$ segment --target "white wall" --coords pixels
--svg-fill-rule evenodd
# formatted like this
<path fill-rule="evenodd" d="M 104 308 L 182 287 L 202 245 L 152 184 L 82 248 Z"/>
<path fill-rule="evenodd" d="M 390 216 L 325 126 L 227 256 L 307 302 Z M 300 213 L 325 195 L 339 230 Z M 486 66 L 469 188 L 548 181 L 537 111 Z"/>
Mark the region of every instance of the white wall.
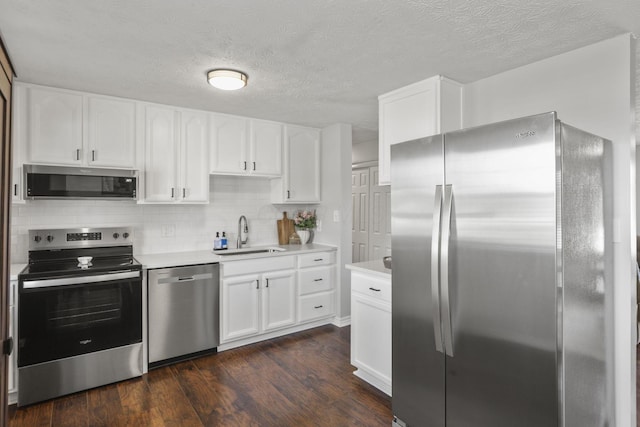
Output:
<path fill-rule="evenodd" d="M 354 164 L 361 163 L 365 162 L 378 161 L 378 140 L 376 140 L 361 142 L 353 145 L 352 150 L 352 163 Z"/>
<path fill-rule="evenodd" d="M 635 333 L 632 327 L 635 323 L 635 284 L 634 273 L 636 224 L 635 207 L 635 126 L 634 122 L 635 88 L 635 42 L 629 35 L 624 35 L 516 69 L 467 85 L 464 90 L 463 122 L 466 127 L 555 110 L 561 121 L 614 141 L 614 216 L 619 233 L 614 233 L 614 289 L 615 331 L 614 362 L 616 427 L 636 425 L 635 376 Z"/>
<path fill-rule="evenodd" d="M 350 314 L 350 276 L 344 265 L 351 262 L 352 201 L 351 196 L 351 153 L 352 149 L 351 130 L 351 125 L 337 124 L 323 129 L 322 134 L 323 147 L 322 154 L 322 205 L 318 212 L 319 218 L 322 222 L 322 231 L 317 233 L 315 242 L 331 244 L 338 246 L 337 260 L 339 291 L 337 315 L 339 324 L 348 323 Z M 334 212 L 339 216 L 339 222 L 334 221 Z"/>

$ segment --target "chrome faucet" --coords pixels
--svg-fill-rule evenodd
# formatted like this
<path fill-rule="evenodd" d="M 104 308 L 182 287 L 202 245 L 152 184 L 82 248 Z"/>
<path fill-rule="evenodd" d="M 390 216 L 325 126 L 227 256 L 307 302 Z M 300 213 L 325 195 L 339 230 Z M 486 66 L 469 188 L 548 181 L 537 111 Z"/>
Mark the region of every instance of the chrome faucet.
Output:
<path fill-rule="evenodd" d="M 238 249 L 242 248 L 242 245 L 247 243 L 248 239 L 248 232 L 249 232 L 247 219 L 243 214 L 239 219 L 238 224 L 237 245 Z M 242 234 L 243 230 L 247 237 L 243 241 L 242 237 Z M 242 223 L 244 219 L 244 228 L 242 228 Z"/>

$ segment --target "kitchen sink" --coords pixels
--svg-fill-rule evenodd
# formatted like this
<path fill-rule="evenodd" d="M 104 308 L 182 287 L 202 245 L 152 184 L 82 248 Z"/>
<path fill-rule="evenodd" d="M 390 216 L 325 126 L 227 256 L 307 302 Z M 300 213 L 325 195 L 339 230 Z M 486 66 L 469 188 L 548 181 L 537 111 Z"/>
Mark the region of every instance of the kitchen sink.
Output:
<path fill-rule="evenodd" d="M 238 249 L 226 251 L 215 251 L 216 254 L 221 256 L 244 255 L 254 254 L 269 253 L 276 253 L 286 251 L 286 249 L 277 247 L 269 247 L 265 248 L 254 248 Z"/>

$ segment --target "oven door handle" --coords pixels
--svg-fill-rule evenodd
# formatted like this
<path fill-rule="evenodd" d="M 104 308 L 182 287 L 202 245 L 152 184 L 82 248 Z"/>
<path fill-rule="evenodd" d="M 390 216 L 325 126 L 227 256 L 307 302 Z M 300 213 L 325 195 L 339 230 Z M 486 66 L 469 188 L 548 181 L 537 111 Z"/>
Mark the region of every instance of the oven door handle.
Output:
<path fill-rule="evenodd" d="M 107 282 L 109 281 L 129 279 L 141 277 L 141 271 L 127 271 L 125 272 L 111 273 L 99 275 L 73 277 L 69 277 L 52 279 L 26 280 L 23 283 L 23 289 L 29 289 L 44 288 L 62 286 L 78 284 L 89 283 Z"/>

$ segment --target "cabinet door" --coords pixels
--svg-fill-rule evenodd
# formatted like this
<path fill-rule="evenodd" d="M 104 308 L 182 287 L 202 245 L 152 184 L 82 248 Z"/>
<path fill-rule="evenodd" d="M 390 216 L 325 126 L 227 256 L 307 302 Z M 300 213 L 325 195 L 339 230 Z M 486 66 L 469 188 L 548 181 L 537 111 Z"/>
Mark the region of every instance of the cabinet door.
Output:
<path fill-rule="evenodd" d="M 210 140 L 210 172 L 213 174 L 245 174 L 249 172 L 247 147 L 248 139 L 247 141 L 248 120 L 242 117 L 230 116 L 218 114 L 212 115 L 212 122 Z"/>
<path fill-rule="evenodd" d="M 38 163 L 72 165 L 78 165 L 82 163 L 82 143 L 83 97 L 79 95 L 36 88 L 29 88 L 28 129 L 28 155 L 31 162 Z"/>
<path fill-rule="evenodd" d="M 258 334 L 260 332 L 259 323 L 259 287 L 260 281 L 258 275 L 247 275 L 223 279 L 221 283 L 221 325 L 222 329 L 221 340 L 223 342 Z"/>
<path fill-rule="evenodd" d="M 209 199 L 208 149 L 207 130 L 207 114 L 194 112 L 182 112 L 181 117 L 181 135 L 180 142 L 181 152 L 180 156 L 181 176 L 178 198 L 181 202 L 206 203 Z"/>
<path fill-rule="evenodd" d="M 391 311 L 390 304 L 372 299 L 354 292 L 352 296 L 351 319 L 351 363 L 355 366 L 363 369 L 386 383 L 391 385 Z"/>
<path fill-rule="evenodd" d="M 133 168 L 135 164 L 135 102 L 97 97 L 89 97 L 88 101 L 87 144 L 88 151 L 85 155 L 87 163 L 94 166 Z"/>
<path fill-rule="evenodd" d="M 279 177 L 282 173 L 282 156 L 283 124 L 257 120 L 251 120 L 250 150 L 250 168 L 250 173 L 254 175 Z"/>
<path fill-rule="evenodd" d="M 176 114 L 173 109 L 151 106 L 146 106 L 145 112 L 145 201 L 158 202 L 172 202 L 176 195 L 177 170 L 176 120 Z"/>
<path fill-rule="evenodd" d="M 437 111 L 437 77 L 436 77 L 402 89 L 389 94 L 385 98 L 381 97 L 379 103 L 379 138 L 380 184 L 390 184 L 390 146 L 397 143 L 436 134 L 438 130 Z"/>
<path fill-rule="evenodd" d="M 278 328 L 293 325 L 296 320 L 296 304 L 295 271 L 284 271 L 264 274 L 262 282 L 262 319 L 263 331 L 267 331 Z"/>
<path fill-rule="evenodd" d="M 320 202 L 320 132 L 316 129 L 305 128 L 293 126 L 287 126 L 286 131 L 285 158 L 286 163 L 285 182 L 285 200 L 288 202 Z"/>

